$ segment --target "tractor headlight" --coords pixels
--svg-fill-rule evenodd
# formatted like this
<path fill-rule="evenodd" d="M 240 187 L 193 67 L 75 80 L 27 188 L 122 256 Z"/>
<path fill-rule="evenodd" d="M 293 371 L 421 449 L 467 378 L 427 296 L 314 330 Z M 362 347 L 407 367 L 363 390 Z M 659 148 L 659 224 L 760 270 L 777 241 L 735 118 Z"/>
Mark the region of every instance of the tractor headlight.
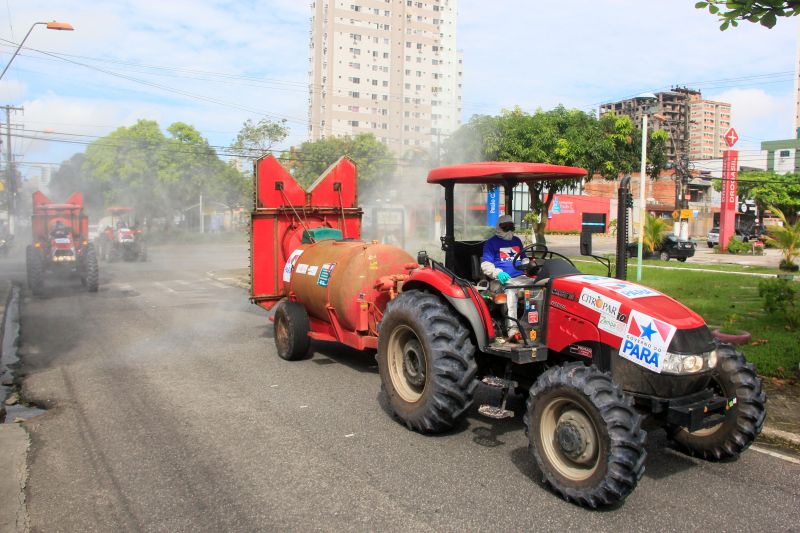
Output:
<path fill-rule="evenodd" d="M 698 354 L 689 354 L 689 355 L 667 352 L 662 364 L 662 372 L 674 374 L 692 374 L 712 369 L 717 365 L 717 355 L 715 350 Z"/>

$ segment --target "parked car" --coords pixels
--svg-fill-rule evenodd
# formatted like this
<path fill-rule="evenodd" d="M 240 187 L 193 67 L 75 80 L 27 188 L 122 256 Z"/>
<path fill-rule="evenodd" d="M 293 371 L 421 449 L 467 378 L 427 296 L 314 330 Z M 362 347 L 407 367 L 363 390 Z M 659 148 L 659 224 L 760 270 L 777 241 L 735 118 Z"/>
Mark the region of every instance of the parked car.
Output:
<path fill-rule="evenodd" d="M 707 233 L 707 244 L 710 249 L 719 244 L 719 227 L 714 227 Z M 752 239 L 757 237 L 738 228 L 735 231 L 735 238 L 742 242 L 747 242 Z"/>
<path fill-rule="evenodd" d="M 650 257 L 656 257 L 664 261 L 674 258 L 684 263 L 688 257 L 693 257 L 695 250 L 695 244 L 691 241 L 681 239 L 671 233 L 666 235 L 662 241 L 657 247 Z M 636 257 L 638 253 L 638 243 L 634 242 L 627 245 L 627 252 L 628 258 Z"/>

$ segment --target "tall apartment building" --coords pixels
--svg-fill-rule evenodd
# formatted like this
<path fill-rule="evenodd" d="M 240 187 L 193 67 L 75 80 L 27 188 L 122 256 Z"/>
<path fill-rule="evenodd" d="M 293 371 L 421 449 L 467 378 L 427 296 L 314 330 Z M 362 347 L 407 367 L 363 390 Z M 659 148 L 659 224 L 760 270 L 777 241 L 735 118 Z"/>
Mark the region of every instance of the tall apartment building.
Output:
<path fill-rule="evenodd" d="M 311 3 L 312 10 L 310 40 L 309 135 L 312 140 L 333 136 L 372 133 L 399 156 L 414 148 L 432 149 L 444 135 L 456 130 L 460 123 L 462 86 L 462 57 L 456 46 L 457 0 L 316 0 Z"/>
<path fill-rule="evenodd" d="M 655 114 L 664 118 L 659 121 L 653 120 L 649 121 L 649 129 L 664 129 L 669 133 L 671 140 L 669 148 L 669 157 L 674 160 L 685 149 L 690 159 L 703 159 L 720 157 L 726 146 L 722 137 L 730 126 L 730 104 L 702 99 L 700 91 L 677 87 L 669 91 L 655 93 L 657 101 L 653 102 L 639 97 L 601 105 L 600 114 L 612 113 L 618 116 L 629 116 L 636 125 L 641 124 L 642 113 L 656 107 Z"/>
<path fill-rule="evenodd" d="M 689 156 L 691 160 L 722 158 L 722 151 L 729 149 L 723 137 L 730 127 L 731 123 L 731 104 L 702 99 L 698 96 L 690 102 L 689 147 Z"/>

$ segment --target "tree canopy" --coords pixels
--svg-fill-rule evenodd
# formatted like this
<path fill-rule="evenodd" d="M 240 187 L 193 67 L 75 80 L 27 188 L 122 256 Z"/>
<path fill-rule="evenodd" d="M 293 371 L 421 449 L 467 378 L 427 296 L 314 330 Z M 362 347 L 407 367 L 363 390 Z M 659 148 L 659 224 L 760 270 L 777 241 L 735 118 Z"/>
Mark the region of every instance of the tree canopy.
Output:
<path fill-rule="evenodd" d="M 794 223 L 797 219 L 797 214 L 800 209 L 800 174 L 786 174 L 782 175 L 766 171 L 739 172 L 737 184 L 737 193 L 740 197 L 754 200 L 760 213 L 772 206 L 776 207 L 785 214 L 790 223 Z M 717 181 L 713 184 L 716 190 L 721 190 L 721 182 Z"/>
<path fill-rule="evenodd" d="M 141 218 L 170 217 L 196 202 L 201 193 L 210 201 L 218 201 L 229 207 L 244 205 L 248 198 L 249 180 L 220 159 L 208 142 L 193 126 L 179 122 L 169 125 L 166 136 L 155 121 L 140 120 L 132 126 L 119 128 L 108 135 L 97 140 L 87 147 L 85 154 L 77 154 L 63 164 L 52 180 L 52 187 L 63 195 L 75 190 L 83 191 L 89 205 L 98 207 L 119 204 L 131 205 Z"/>
<path fill-rule="evenodd" d="M 718 15 L 721 22 L 720 28 L 723 32 L 731 26 L 737 27 L 740 21 L 748 21 L 754 23 L 758 23 L 767 28 L 773 28 L 777 22 L 778 17 L 790 17 L 800 15 L 800 0 L 708 0 L 696 2 L 695 7 L 699 9 L 707 9 L 711 14 Z"/>
<path fill-rule="evenodd" d="M 238 133 L 235 141 L 231 144 L 230 149 L 232 152 L 245 157 L 259 157 L 265 154 L 271 150 L 274 144 L 281 142 L 288 136 L 289 131 L 286 125 L 286 120 L 284 119 L 279 122 L 272 121 L 268 119 L 262 119 L 254 123 L 251 119 L 247 119 Z"/>
<path fill-rule="evenodd" d="M 289 155 L 282 158 L 283 162 L 288 168 L 298 182 L 305 187 L 309 185 L 332 164 L 345 155 L 354 160 L 358 169 L 358 178 L 360 186 L 372 184 L 384 177 L 388 177 L 392 175 L 396 167 L 396 162 L 390 150 L 372 134 L 359 134 L 355 136 L 332 137 L 302 143 L 300 147 L 292 150 Z"/>
<path fill-rule="evenodd" d="M 639 168 L 641 154 L 640 131 L 627 116 L 618 117 L 607 114 L 599 119 L 582 111 L 561 106 L 549 111 L 537 110 L 533 115 L 518 108 L 503 111 L 499 116 L 475 116 L 452 135 L 444 144 L 445 160 L 451 164 L 479 160 L 537 162 L 582 167 L 588 170 L 589 180 L 595 173 L 611 180 Z M 534 183 L 530 190 L 531 209 L 539 218 L 534 230 L 539 235 L 543 234 L 547 213 L 556 194 L 572 184 L 573 180 L 551 180 Z M 655 158 L 648 159 L 652 166 L 651 175 L 658 176 L 666 161 L 665 151 L 667 135 L 657 131 L 649 135 L 648 148 Z"/>

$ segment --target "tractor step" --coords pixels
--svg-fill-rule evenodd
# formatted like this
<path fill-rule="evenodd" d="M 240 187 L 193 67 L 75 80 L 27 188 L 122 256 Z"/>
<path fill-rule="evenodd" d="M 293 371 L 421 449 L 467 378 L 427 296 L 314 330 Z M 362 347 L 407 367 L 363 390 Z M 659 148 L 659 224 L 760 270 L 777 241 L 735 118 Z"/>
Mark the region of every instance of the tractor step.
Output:
<path fill-rule="evenodd" d="M 494 406 L 488 405 L 481 405 L 478 410 L 480 414 L 495 419 L 512 418 L 515 416 L 514 412 L 509 410 Z"/>
<path fill-rule="evenodd" d="M 515 381 L 511 380 L 507 380 L 499 377 L 493 376 L 485 376 L 481 381 L 485 384 L 491 387 L 501 389 L 507 389 L 516 388 L 519 384 Z"/>

